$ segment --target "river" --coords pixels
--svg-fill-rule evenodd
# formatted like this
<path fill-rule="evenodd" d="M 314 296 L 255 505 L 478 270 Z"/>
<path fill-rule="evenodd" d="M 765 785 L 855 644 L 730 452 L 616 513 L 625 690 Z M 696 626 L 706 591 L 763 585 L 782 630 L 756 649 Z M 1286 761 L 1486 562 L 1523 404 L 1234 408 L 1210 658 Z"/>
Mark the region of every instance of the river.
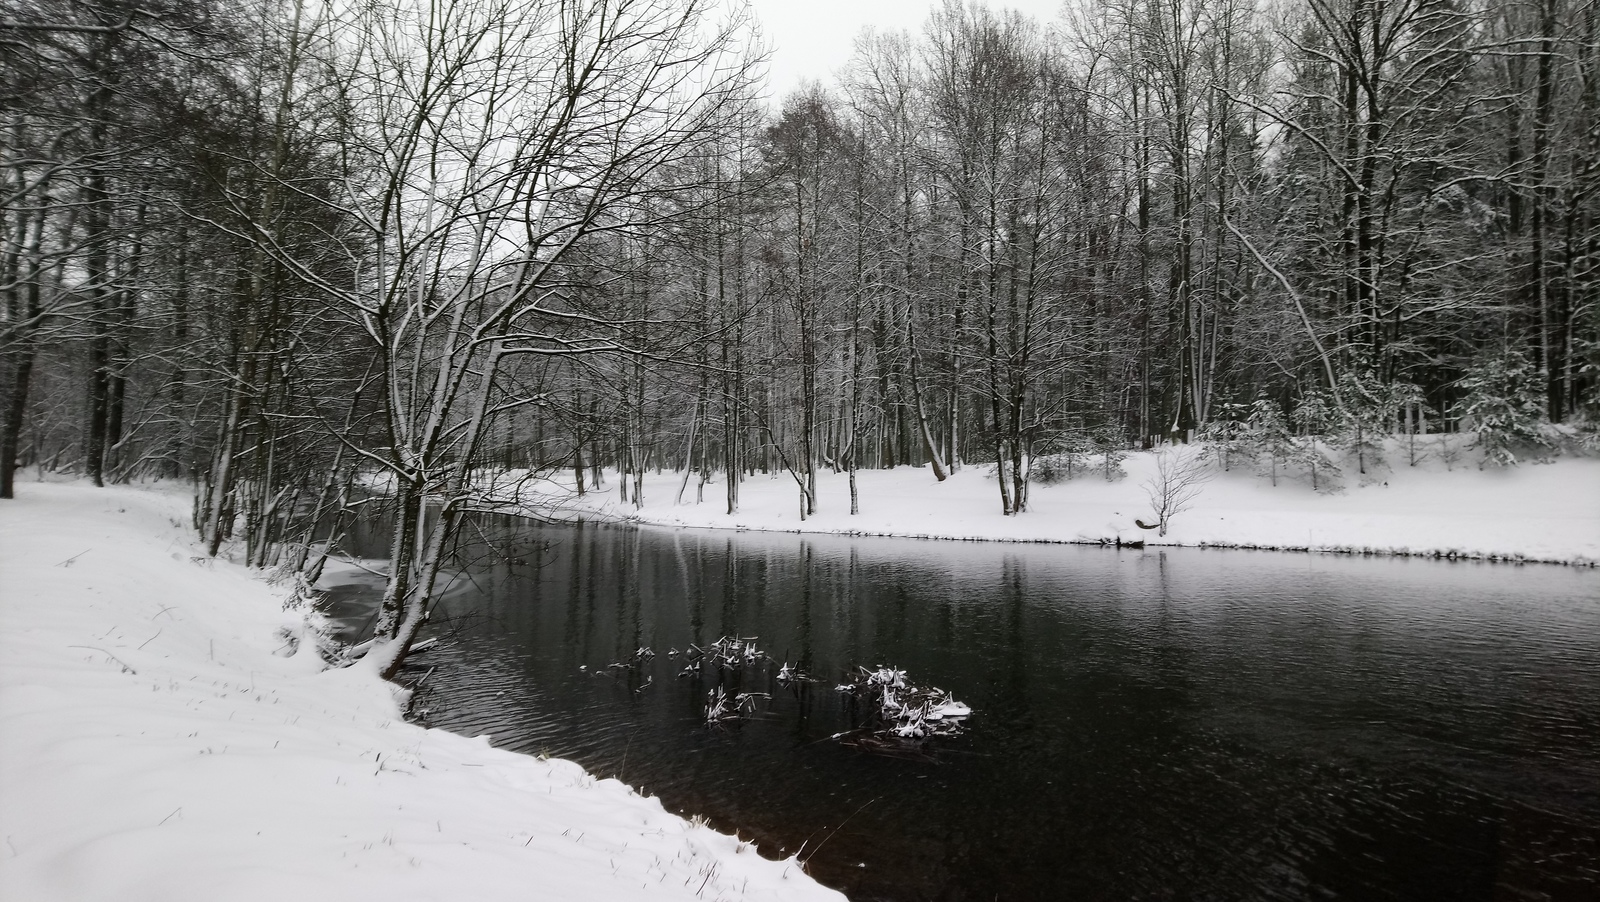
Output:
<path fill-rule="evenodd" d="M 1581 569 L 1213 550 L 1139 550 L 530 524 L 497 520 L 474 524 L 436 633 L 447 641 L 414 662 L 431 670 L 416 711 L 427 724 L 473 735 L 488 732 L 497 746 L 570 758 L 758 842 L 768 856 L 800 854 L 812 875 L 858 899 L 1600 899 L 1600 573 Z M 854 667 L 902 667 L 916 683 L 938 685 L 975 709 L 965 732 L 893 756 L 864 752 L 829 737 L 854 725 L 851 699 L 833 686 Z M 772 665 L 686 668 L 684 651 L 725 636 L 756 637 Z M 705 697 L 716 686 L 766 694 L 743 721 L 707 726 Z M 786 661 L 820 681 L 784 687 L 775 677 Z"/>

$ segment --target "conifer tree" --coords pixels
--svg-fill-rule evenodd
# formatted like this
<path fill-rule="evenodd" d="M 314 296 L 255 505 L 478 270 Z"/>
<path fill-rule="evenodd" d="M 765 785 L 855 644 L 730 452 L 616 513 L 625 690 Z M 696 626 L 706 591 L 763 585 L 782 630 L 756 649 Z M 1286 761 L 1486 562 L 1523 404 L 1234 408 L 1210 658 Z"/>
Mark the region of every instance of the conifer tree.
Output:
<path fill-rule="evenodd" d="M 1249 414 L 1244 424 L 1246 445 L 1257 459 L 1266 458 L 1272 485 L 1276 486 L 1280 467 L 1295 458 L 1296 444 L 1280 405 L 1274 400 L 1267 398 L 1258 398 L 1251 406 Z"/>
<path fill-rule="evenodd" d="M 1484 452 L 1480 466 L 1511 466 L 1517 463 L 1520 455 L 1526 457 L 1549 448 L 1549 442 L 1539 429 L 1542 409 L 1541 382 L 1538 372 L 1523 355 L 1514 350 L 1479 360 L 1460 384 L 1466 395 L 1456 408 L 1466 429 L 1475 435 L 1475 446 Z"/>

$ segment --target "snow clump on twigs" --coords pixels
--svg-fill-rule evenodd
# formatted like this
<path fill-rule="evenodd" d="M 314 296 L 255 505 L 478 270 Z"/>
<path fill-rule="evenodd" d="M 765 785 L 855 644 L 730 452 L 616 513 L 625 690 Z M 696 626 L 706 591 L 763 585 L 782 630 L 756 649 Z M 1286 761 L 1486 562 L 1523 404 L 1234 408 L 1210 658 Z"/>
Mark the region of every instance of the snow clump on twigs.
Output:
<path fill-rule="evenodd" d="M 707 663 L 724 670 L 739 670 L 747 666 L 761 664 L 773 660 L 755 644 L 758 637 L 745 638 L 733 636 L 724 636 L 704 648 L 691 644 L 684 653 L 687 662 L 678 675 L 685 676 L 695 673 L 702 665 Z"/>
<path fill-rule="evenodd" d="M 793 684 L 817 682 L 817 680 L 797 666 L 784 662 L 776 678 L 780 685 L 789 686 Z"/>
<path fill-rule="evenodd" d="M 731 696 L 726 693 L 723 687 L 718 686 L 707 693 L 707 700 L 704 713 L 707 725 L 715 726 L 743 719 L 754 711 L 756 700 L 770 698 L 769 694 L 754 692 L 741 692 Z"/>
<path fill-rule="evenodd" d="M 930 738 L 959 735 L 965 728 L 964 718 L 972 714 L 970 707 L 954 699 L 951 694 L 936 687 L 920 688 L 911 683 L 905 671 L 880 664 L 875 670 L 860 666 L 850 682 L 839 684 L 835 690 L 855 696 L 864 705 L 868 722 L 864 731 L 867 736 L 905 741 L 922 741 Z M 862 734 L 859 730 L 856 734 L 839 734 L 836 738 Z"/>

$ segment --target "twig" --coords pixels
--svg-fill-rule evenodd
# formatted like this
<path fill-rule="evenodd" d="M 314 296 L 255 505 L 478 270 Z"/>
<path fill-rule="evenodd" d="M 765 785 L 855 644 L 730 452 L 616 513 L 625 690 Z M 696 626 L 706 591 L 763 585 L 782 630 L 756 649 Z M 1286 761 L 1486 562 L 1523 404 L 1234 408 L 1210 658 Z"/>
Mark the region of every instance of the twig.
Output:
<path fill-rule="evenodd" d="M 367 566 L 357 559 L 346 555 L 330 555 L 329 556 L 343 563 L 351 565 L 372 575 L 387 579 L 388 574 L 376 569 Z"/>
<path fill-rule="evenodd" d="M 80 648 L 99 651 L 120 665 L 127 672 L 137 675 L 137 671 L 129 665 L 105 649 L 94 646 L 80 645 L 70 645 L 69 648 Z"/>
<path fill-rule="evenodd" d="M 863 810 L 875 802 L 881 799 L 881 797 L 875 797 L 864 804 L 849 816 L 824 839 L 802 863 L 803 864 L 813 858 L 818 851 L 852 819 Z"/>
<path fill-rule="evenodd" d="M 140 650 L 147 645 L 161 634 L 162 629 L 158 629 L 158 632 L 135 649 Z"/>
<path fill-rule="evenodd" d="M 80 557 L 92 550 L 92 549 L 87 549 L 55 565 L 56 566 L 65 568 L 70 566 Z"/>
<path fill-rule="evenodd" d="M 717 863 L 713 862 L 709 870 L 707 871 L 706 876 L 696 893 L 698 898 L 704 890 L 709 880 L 714 874 L 717 867 Z"/>
<path fill-rule="evenodd" d="M 629 752 L 631 749 L 631 742 L 637 730 L 637 728 L 629 734 L 619 770 L 618 778 L 620 782 L 626 782 L 625 775 L 626 764 Z"/>
<path fill-rule="evenodd" d="M 157 826 L 164 825 L 165 822 L 182 811 L 181 806 L 175 810 L 160 821 Z"/>

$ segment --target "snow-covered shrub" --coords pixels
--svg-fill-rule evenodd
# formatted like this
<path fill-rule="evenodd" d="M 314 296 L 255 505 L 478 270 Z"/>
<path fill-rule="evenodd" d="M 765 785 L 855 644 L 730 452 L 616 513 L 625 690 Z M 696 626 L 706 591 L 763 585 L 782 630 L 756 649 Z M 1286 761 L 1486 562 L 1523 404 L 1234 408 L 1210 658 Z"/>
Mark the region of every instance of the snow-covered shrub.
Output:
<path fill-rule="evenodd" d="M 1392 387 L 1393 399 L 1402 430 L 1405 434 L 1408 463 L 1413 468 L 1426 458 L 1426 444 L 1418 442 L 1418 436 L 1426 433 L 1426 417 L 1436 412 L 1427 402 L 1425 394 L 1420 386 L 1409 382 L 1397 382 Z"/>
<path fill-rule="evenodd" d="M 1089 466 L 1088 458 L 1093 453 L 1095 444 L 1089 432 L 1080 428 L 1071 431 L 1063 436 L 1062 447 L 1062 453 L 1067 456 L 1067 460 L 1076 465 L 1075 469 L 1088 470 Z M 1076 477 L 1076 471 L 1069 474 L 1069 478 Z"/>
<path fill-rule="evenodd" d="M 1044 485 L 1056 485 L 1071 479 L 1075 468 L 1072 462 L 1060 454 L 1043 454 L 1033 459 L 1029 474 L 1031 481 Z"/>
<path fill-rule="evenodd" d="M 1580 418 L 1575 422 L 1571 423 L 1573 448 L 1571 453 L 1582 454 L 1600 454 L 1600 415 L 1591 416 L 1586 413 L 1580 413 Z"/>
<path fill-rule="evenodd" d="M 1057 436 L 1033 459 L 1030 474 L 1032 480 L 1044 485 L 1053 485 L 1069 481 L 1088 468 L 1087 458 L 1093 447 L 1088 435 L 1082 429 L 1069 429 Z"/>
<path fill-rule="evenodd" d="M 1600 337 L 1591 338 L 1580 335 L 1574 335 L 1573 355 L 1578 362 L 1575 378 L 1586 380 L 1592 386 L 1590 390 L 1579 394 L 1576 416 L 1572 421 L 1577 430 L 1584 451 L 1591 453 L 1600 453 L 1600 390 L 1594 390 L 1595 380 L 1600 377 Z"/>
<path fill-rule="evenodd" d="M 1245 420 L 1247 412 L 1243 405 L 1232 403 L 1219 404 L 1218 416 L 1201 427 L 1197 434 L 1197 439 L 1205 444 L 1204 455 L 1217 460 L 1219 466 L 1225 471 L 1230 470 L 1232 463 L 1241 457 L 1248 458 L 1252 456 Z"/>
<path fill-rule="evenodd" d="M 1464 430 L 1475 435 L 1475 446 L 1483 452 L 1482 465 L 1505 466 L 1517 464 L 1519 456 L 1541 456 L 1551 445 L 1542 430 L 1543 409 L 1539 374 L 1524 356 L 1514 350 L 1479 360 L 1459 384 L 1466 394 L 1456 407 Z"/>
<path fill-rule="evenodd" d="M 1332 429 L 1337 417 L 1337 409 L 1329 395 L 1320 390 L 1313 390 L 1303 395 L 1290 417 L 1291 423 L 1301 436 L 1314 436 L 1325 435 Z"/>
<path fill-rule="evenodd" d="M 1100 457 L 1100 471 L 1107 482 L 1117 481 L 1127 475 L 1122 465 L 1127 456 L 1126 437 L 1120 427 L 1104 426 L 1093 431 L 1091 438 L 1095 450 Z"/>
<path fill-rule="evenodd" d="M 1289 463 L 1303 471 L 1315 492 L 1337 493 L 1343 490 L 1343 470 L 1339 465 L 1334 454 L 1329 453 L 1321 439 L 1314 434 L 1296 438 Z"/>
<path fill-rule="evenodd" d="M 1460 436 L 1446 433 L 1440 436 L 1436 451 L 1439 458 L 1446 466 L 1447 471 L 1453 471 L 1455 465 L 1461 461 L 1464 453 Z"/>
<path fill-rule="evenodd" d="M 1321 437 L 1330 433 L 1338 420 L 1338 412 L 1329 395 L 1318 389 L 1304 394 L 1290 417 L 1291 423 L 1299 435 L 1294 445 L 1290 463 L 1302 469 L 1310 479 L 1313 489 L 1320 492 L 1338 490 L 1341 486 L 1342 471 L 1334 460 L 1322 450 Z"/>
<path fill-rule="evenodd" d="M 1539 425 L 1539 432 L 1544 436 L 1550 457 L 1569 456 L 1583 456 L 1600 450 L 1600 433 L 1597 433 L 1595 426 L 1580 418 L 1566 423 L 1552 423 L 1546 422 Z"/>
<path fill-rule="evenodd" d="M 1250 456 L 1259 461 L 1264 460 L 1273 485 L 1276 486 L 1280 469 L 1288 464 L 1295 457 L 1296 443 L 1280 405 L 1274 399 L 1260 398 L 1253 403 L 1244 424 L 1244 444 Z"/>
<path fill-rule="evenodd" d="M 1357 472 L 1366 477 L 1371 469 L 1385 468 L 1384 441 L 1393 425 L 1396 403 L 1394 390 L 1369 368 L 1352 368 L 1341 375 L 1339 381 L 1342 406 L 1339 412 L 1336 434 L 1329 438 L 1357 460 Z"/>

